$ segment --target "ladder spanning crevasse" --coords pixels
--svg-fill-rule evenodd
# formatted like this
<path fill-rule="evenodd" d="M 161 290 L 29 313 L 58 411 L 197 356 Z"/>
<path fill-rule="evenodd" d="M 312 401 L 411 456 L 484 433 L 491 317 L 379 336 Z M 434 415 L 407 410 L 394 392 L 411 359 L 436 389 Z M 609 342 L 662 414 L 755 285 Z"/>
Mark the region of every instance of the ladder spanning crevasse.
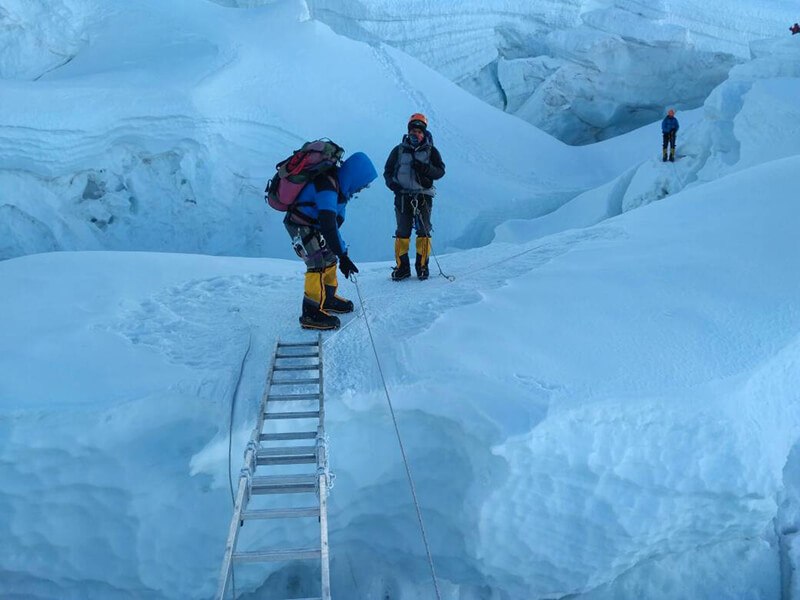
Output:
<path fill-rule="evenodd" d="M 314 343 L 277 343 L 272 359 L 256 425 L 247 446 L 239 483 L 216 596 L 217 600 L 224 600 L 230 585 L 234 565 L 239 563 L 282 562 L 315 559 L 320 561 L 321 595 L 307 600 L 330 600 L 330 586 L 327 520 L 327 496 L 331 481 L 327 458 L 327 447 L 324 426 L 323 361 L 321 334 Z M 248 551 L 237 551 L 240 529 L 249 521 L 268 519 L 301 519 L 314 517 L 319 521 L 319 543 L 312 546 Z M 284 506 L 265 508 L 253 508 L 253 496 L 267 496 L 287 499 Z M 287 465 L 316 465 L 313 472 L 282 472 Z M 300 507 L 288 499 L 316 497 Z M 312 410 L 294 410 L 308 403 L 314 405 Z M 293 471 L 302 470 L 304 467 L 291 467 Z M 313 421 L 314 425 L 301 425 Z"/>

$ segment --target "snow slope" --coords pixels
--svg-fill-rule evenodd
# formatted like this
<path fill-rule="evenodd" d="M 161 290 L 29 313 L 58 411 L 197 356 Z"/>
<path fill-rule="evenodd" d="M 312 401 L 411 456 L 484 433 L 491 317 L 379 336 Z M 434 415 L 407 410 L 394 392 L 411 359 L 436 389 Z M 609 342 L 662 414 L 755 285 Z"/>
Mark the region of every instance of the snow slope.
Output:
<path fill-rule="evenodd" d="M 441 247 L 469 247 L 490 241 L 493 226 L 512 216 L 530 217 L 548 212 L 579 192 L 613 178 L 629 164 L 638 149 L 624 144 L 575 150 L 477 100 L 425 66 L 392 48 L 355 42 L 338 36 L 320 22 L 310 21 L 304 2 L 289 1 L 244 12 L 189 0 L 95 3 L 85 0 L 83 7 L 94 15 L 81 34 L 87 41 L 67 64 L 41 75 L 37 81 L 0 80 L 0 259 L 50 250 L 118 249 L 284 257 L 292 255 L 279 215 L 263 204 L 263 188 L 276 163 L 307 139 L 329 136 L 350 151 L 365 150 L 379 168 L 404 132 L 409 113 L 422 110 L 429 116 L 433 134 L 449 169 L 440 186 L 436 212 L 447 226 L 435 230 Z M 350 211 L 345 239 L 352 244 L 354 259 L 388 258 L 392 252 L 393 209 L 391 196 L 380 183 L 359 199 Z M 374 227 L 387 232 L 383 244 L 367 244 Z M 314 61 L 314 76 L 309 78 L 308 61 Z M 324 111 L 318 106 L 321 93 L 326 98 Z"/>
<path fill-rule="evenodd" d="M 570 231 L 521 246 L 498 244 L 442 257 L 442 267 L 458 278 L 399 286 L 387 280 L 385 263 L 365 265 L 359 280 L 411 458 L 446 598 L 584 597 L 589 598 L 779 598 L 781 554 L 796 562 L 796 482 L 784 466 L 799 436 L 800 266 L 796 251 L 795 178 L 800 160 L 794 156 L 749 169 L 587 229 Z M 0 298 L 3 336 L 0 342 L 1 469 L 0 527 L 7 542 L 0 553 L 3 594 L 13 598 L 207 598 L 213 589 L 229 513 L 226 448 L 230 403 L 236 395 L 234 471 L 257 404 L 266 360 L 275 337 L 302 339 L 296 324 L 301 269 L 296 262 L 134 253 L 54 253 L 0 262 L 0 277 L 15 293 Z M 431 594 L 411 505 L 362 321 L 326 339 L 329 421 L 337 483 L 332 498 L 333 574 L 336 597 L 424 598 Z M 280 596 L 314 594 L 311 571 L 278 571 L 264 583 L 264 571 L 242 570 L 238 586 Z M 288 532 L 276 527 L 268 536 L 278 546 Z M 756 193 L 770 182 L 766 198 Z"/>
<path fill-rule="evenodd" d="M 732 66 L 750 58 L 748 41 L 787 34 L 786 28 L 797 19 L 795 3 L 780 0 L 758 2 L 707 0 L 531 0 L 444 3 L 436 4 L 391 0 L 308 0 L 312 15 L 354 39 L 379 40 L 410 53 L 484 100 L 515 115 L 569 143 L 587 143 L 628 131 L 663 116 L 667 107 L 682 109 L 697 108 L 714 87 L 723 81 Z"/>
<path fill-rule="evenodd" d="M 677 145 L 678 162 L 663 164 L 660 159 L 659 146 L 651 136 L 652 157 L 638 164 L 607 184 L 581 194 L 553 212 L 533 220 L 511 220 L 497 228 L 495 239 L 505 241 L 523 241 L 571 228 L 591 225 L 608 218 L 666 198 L 685 188 L 696 187 L 725 175 L 773 160 L 800 154 L 800 104 L 796 101 L 800 93 L 800 38 L 788 38 L 779 40 L 763 40 L 753 44 L 754 60 L 734 68 L 728 80 L 713 90 L 701 110 L 678 114 L 681 125 Z"/>

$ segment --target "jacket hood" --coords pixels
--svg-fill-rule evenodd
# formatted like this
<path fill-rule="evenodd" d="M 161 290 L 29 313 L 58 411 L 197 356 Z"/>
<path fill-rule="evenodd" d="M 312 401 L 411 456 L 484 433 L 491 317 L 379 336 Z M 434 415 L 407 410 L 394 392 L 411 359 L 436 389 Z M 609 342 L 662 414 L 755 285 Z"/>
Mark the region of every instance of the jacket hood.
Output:
<path fill-rule="evenodd" d="M 369 184 L 377 178 L 377 172 L 372 162 L 367 155 L 361 152 L 357 152 L 352 155 L 342 163 L 338 173 L 339 189 L 344 198 L 349 199 L 355 192 Z"/>

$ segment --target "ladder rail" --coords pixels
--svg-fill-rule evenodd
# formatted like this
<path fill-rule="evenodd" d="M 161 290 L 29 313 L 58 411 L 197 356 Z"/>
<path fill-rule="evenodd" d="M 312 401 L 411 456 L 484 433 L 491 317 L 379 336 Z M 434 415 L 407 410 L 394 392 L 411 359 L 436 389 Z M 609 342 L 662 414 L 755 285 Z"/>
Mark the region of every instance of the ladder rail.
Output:
<path fill-rule="evenodd" d="M 279 342 L 276 341 L 261 402 L 257 423 L 252 432 L 245 454 L 244 466 L 239 479 L 239 484 L 234 505 L 234 511 L 229 531 L 217 592 L 217 600 L 224 600 L 231 574 L 233 562 L 233 556 L 238 538 L 242 512 L 247 509 L 249 480 L 255 469 L 256 452 L 264 420 L 264 413 L 271 386 L 272 373 L 275 365 Z"/>
<path fill-rule="evenodd" d="M 241 518 L 244 503 L 248 485 L 246 476 L 242 475 L 239 479 L 239 484 L 236 499 L 234 513 L 230 526 L 217 592 L 216 600 L 224 600 L 230 578 L 231 570 L 233 562 L 233 556 L 240 529 L 239 525 Z"/>
<path fill-rule="evenodd" d="M 318 484 L 320 508 L 320 531 L 321 553 L 320 557 L 321 569 L 321 600 L 330 600 L 330 574 L 327 505 L 327 499 L 329 480 L 329 475 L 327 451 L 327 443 L 325 435 L 325 415 L 323 362 L 324 356 L 321 332 L 318 336 L 318 359 L 320 367 L 319 376 L 319 383 L 320 391 L 319 402 L 318 449 L 317 453 L 318 465 Z"/>
<path fill-rule="evenodd" d="M 324 358 L 323 345 L 321 337 L 321 334 L 318 334 L 318 347 L 319 381 L 319 399 L 320 427 L 324 431 L 324 377 L 323 362 Z"/>

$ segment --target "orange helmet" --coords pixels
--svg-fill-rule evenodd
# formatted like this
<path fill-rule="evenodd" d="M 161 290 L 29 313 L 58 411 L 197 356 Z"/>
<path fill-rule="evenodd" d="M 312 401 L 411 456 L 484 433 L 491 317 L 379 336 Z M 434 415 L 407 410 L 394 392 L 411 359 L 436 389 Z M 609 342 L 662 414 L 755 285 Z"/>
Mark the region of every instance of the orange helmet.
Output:
<path fill-rule="evenodd" d="M 675 112 L 674 110 L 669 110 L 668 112 L 668 116 L 674 116 Z"/>
<path fill-rule="evenodd" d="M 412 127 L 418 128 L 426 131 L 428 123 L 427 118 L 424 114 L 420 113 L 413 113 L 409 119 L 408 123 L 408 127 L 409 131 Z"/>

